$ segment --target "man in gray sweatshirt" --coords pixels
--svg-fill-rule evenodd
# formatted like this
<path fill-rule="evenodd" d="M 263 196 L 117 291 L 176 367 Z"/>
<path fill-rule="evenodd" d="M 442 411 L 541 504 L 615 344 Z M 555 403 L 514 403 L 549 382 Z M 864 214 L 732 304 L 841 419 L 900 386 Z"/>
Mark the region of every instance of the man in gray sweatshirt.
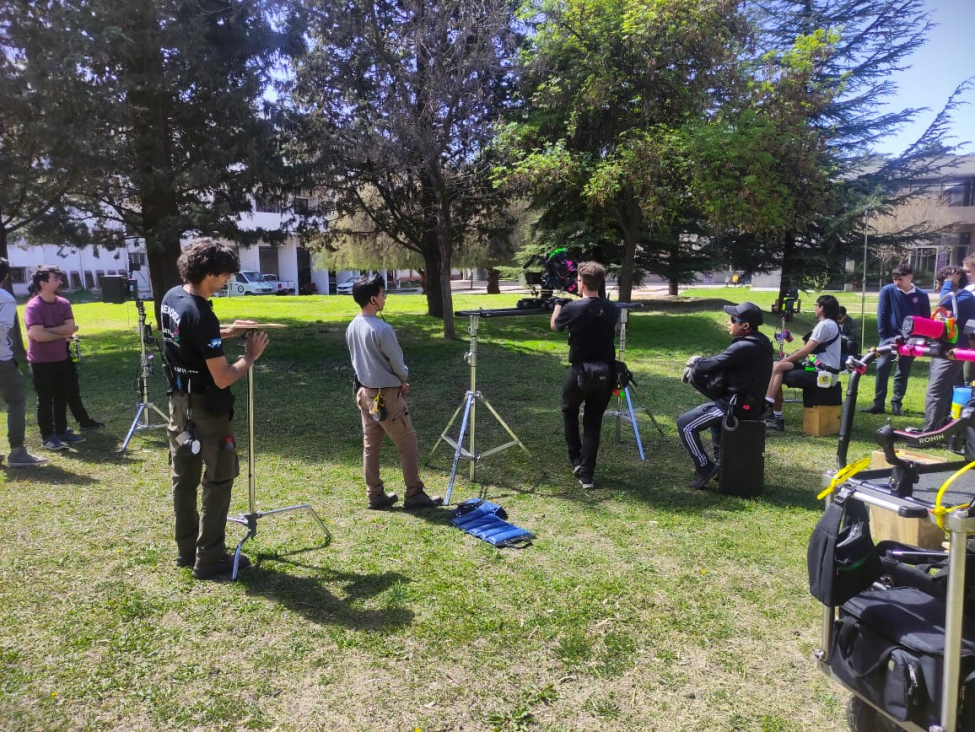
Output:
<path fill-rule="evenodd" d="M 395 493 L 386 493 L 380 475 L 380 449 L 384 438 L 387 434 L 397 447 L 406 489 L 403 507 L 408 510 L 424 509 L 443 505 L 443 497 L 427 495 L 419 475 L 419 461 L 417 437 L 410 417 L 405 397 L 409 392 L 408 371 L 394 329 L 378 316 L 385 306 L 386 294 L 384 279 L 379 275 L 361 277 L 353 286 L 352 295 L 362 312 L 353 319 L 346 331 L 346 339 L 356 377 L 356 401 L 361 415 L 363 434 L 363 467 L 369 509 L 389 508 L 399 499 Z"/>

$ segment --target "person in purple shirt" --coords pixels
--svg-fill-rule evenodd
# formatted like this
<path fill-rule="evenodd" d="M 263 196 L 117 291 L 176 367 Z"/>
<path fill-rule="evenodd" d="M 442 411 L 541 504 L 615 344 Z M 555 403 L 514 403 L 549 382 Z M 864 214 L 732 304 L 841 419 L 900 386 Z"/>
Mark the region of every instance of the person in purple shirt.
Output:
<path fill-rule="evenodd" d="M 37 295 L 29 301 L 24 310 L 24 319 L 28 340 L 28 359 L 37 399 L 37 419 L 44 447 L 50 450 L 62 450 L 73 444 L 84 442 L 85 438 L 67 428 L 66 414 L 76 376 L 65 342 L 77 332 L 70 303 L 58 294 L 62 281 L 63 274 L 58 268 L 44 265 L 34 272 L 32 279 Z"/>

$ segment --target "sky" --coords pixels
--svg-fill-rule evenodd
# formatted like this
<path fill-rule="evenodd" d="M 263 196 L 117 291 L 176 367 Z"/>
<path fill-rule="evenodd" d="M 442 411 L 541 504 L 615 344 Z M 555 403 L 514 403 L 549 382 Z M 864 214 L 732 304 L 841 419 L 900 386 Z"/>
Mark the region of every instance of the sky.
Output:
<path fill-rule="evenodd" d="M 933 21 L 939 25 L 930 32 L 927 43 L 908 58 L 907 62 L 912 67 L 890 77 L 899 87 L 897 95 L 890 97 L 890 108 L 899 110 L 908 107 L 928 107 L 929 111 L 920 113 L 915 124 L 904 128 L 899 134 L 889 138 L 878 146 L 879 153 L 899 154 L 920 136 L 942 108 L 957 85 L 969 77 L 975 76 L 975 0 L 926 0 L 925 4 L 932 15 Z M 954 111 L 950 133 L 956 137 L 952 142 L 971 141 L 958 151 L 975 155 L 975 87 L 961 98 L 969 103 Z"/>

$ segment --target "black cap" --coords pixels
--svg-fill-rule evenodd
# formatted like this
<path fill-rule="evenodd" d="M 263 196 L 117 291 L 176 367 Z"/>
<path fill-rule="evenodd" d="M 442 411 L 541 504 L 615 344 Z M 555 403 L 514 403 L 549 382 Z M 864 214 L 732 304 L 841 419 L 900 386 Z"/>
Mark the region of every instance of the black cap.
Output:
<path fill-rule="evenodd" d="M 736 305 L 727 305 L 723 307 L 724 312 L 731 316 L 735 316 L 740 320 L 750 324 L 754 329 L 762 325 L 764 321 L 762 310 L 755 304 L 747 301 Z"/>

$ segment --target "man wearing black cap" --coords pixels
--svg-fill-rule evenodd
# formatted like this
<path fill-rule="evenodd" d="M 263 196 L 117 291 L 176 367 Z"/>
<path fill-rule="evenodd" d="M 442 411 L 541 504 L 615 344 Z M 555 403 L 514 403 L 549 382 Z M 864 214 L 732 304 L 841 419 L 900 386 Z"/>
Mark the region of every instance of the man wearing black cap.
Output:
<path fill-rule="evenodd" d="M 725 305 L 724 310 L 730 317 L 728 331 L 734 340 L 722 354 L 707 358 L 694 357 L 689 362 L 685 380 L 689 380 L 713 400 L 686 412 L 676 419 L 680 438 L 695 464 L 695 475 L 689 487 L 701 490 L 720 470 L 720 450 L 721 422 L 730 411 L 737 419 L 762 419 L 763 398 L 772 373 L 773 346 L 767 337 L 758 330 L 763 321 L 762 310 L 754 303 L 744 302 L 738 305 Z M 710 428 L 714 453 L 713 462 L 704 449 L 699 432 Z"/>

